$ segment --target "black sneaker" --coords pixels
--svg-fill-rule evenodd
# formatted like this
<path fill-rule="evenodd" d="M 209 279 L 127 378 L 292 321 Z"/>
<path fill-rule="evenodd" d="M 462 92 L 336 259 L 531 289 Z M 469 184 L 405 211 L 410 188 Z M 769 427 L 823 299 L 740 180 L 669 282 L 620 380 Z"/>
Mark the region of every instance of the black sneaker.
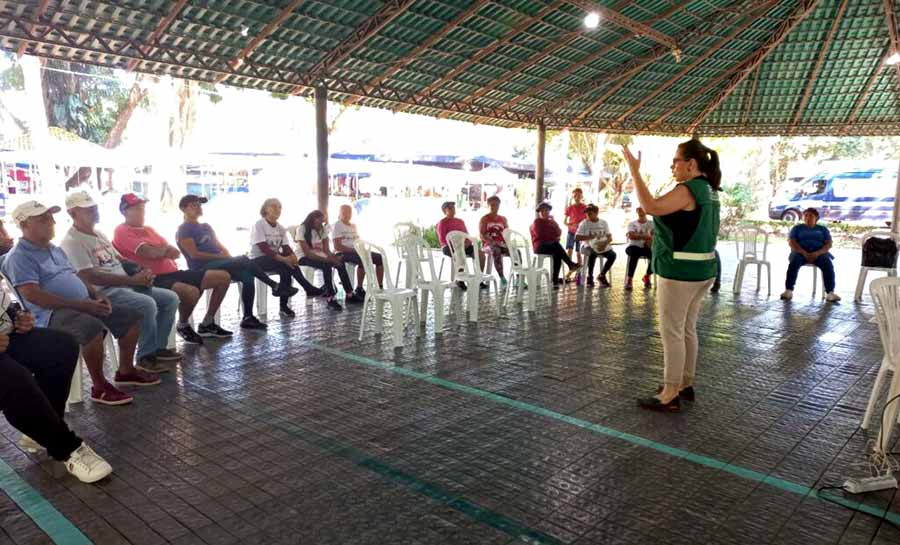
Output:
<path fill-rule="evenodd" d="M 467 290 L 467 286 L 465 282 L 461 281 L 457 281 L 456 284 L 459 289 L 463 291 L 465 291 Z"/>
<path fill-rule="evenodd" d="M 656 397 L 639 398 L 637 401 L 640 407 L 646 409 L 661 412 L 680 412 L 681 408 L 680 400 L 678 396 L 677 396 L 667 403 L 663 403 Z"/>
<path fill-rule="evenodd" d="M 679 391 L 679 399 L 686 401 L 695 401 L 695 392 L 693 386 L 689 386 Z M 663 385 L 659 385 L 656 392 L 657 395 L 663 391 Z"/>
<path fill-rule="evenodd" d="M 605 288 L 609 288 L 610 284 L 605 274 L 602 274 L 598 276 L 598 280 L 601 286 Z"/>
<path fill-rule="evenodd" d="M 479 284 L 479 288 L 483 290 L 485 289 L 489 289 L 489 284 L 486 282 L 482 282 Z"/>
<path fill-rule="evenodd" d="M 280 284 L 272 288 L 273 295 L 276 297 L 291 297 L 295 295 L 299 292 L 298 288 L 291 286 L 282 286 Z"/>
<path fill-rule="evenodd" d="M 296 317 L 296 313 L 288 306 L 281 306 L 279 312 L 280 316 L 289 318 L 293 318 Z"/>
<path fill-rule="evenodd" d="M 346 297 L 345 300 L 347 304 L 363 304 L 364 302 L 364 297 L 360 297 L 360 296 L 354 293 L 354 294 Z"/>
<path fill-rule="evenodd" d="M 586 281 L 586 286 L 590 288 L 590 287 L 594 287 L 594 282 L 593 278 L 588 277 Z"/>
<path fill-rule="evenodd" d="M 189 325 L 180 326 L 180 325 L 176 327 L 176 331 L 183 341 L 190 344 L 203 344 L 203 340 L 201 336 Z"/>
<path fill-rule="evenodd" d="M 171 362 L 164 362 L 154 355 L 148 355 L 139 359 L 139 363 L 134 366 L 137 368 L 152 374 L 160 374 L 172 371 L 170 370 Z"/>
<path fill-rule="evenodd" d="M 260 321 L 254 316 L 250 315 L 243 318 L 239 326 L 244 329 L 259 330 L 266 330 L 268 325 Z"/>
<path fill-rule="evenodd" d="M 713 286 L 711 287 L 710 292 L 714 294 L 719 293 L 719 292 L 721 288 L 721 283 L 719 282 L 714 282 Z"/>
<path fill-rule="evenodd" d="M 327 307 L 332 310 L 337 311 L 342 311 L 343 307 L 336 300 L 332 299 L 330 299 L 327 303 Z"/>
<path fill-rule="evenodd" d="M 354 295 L 364 299 L 366 295 L 366 291 L 364 289 L 360 288 L 356 288 L 355 292 L 354 290 Z"/>
<path fill-rule="evenodd" d="M 321 288 L 312 287 L 312 288 L 305 290 L 307 297 L 317 297 L 321 296 L 326 292 Z"/>
<path fill-rule="evenodd" d="M 217 324 L 214 323 L 207 325 L 201 324 L 198 328 L 198 334 L 202 337 L 209 337 L 226 338 L 231 337 L 233 333 L 222 328 Z"/>

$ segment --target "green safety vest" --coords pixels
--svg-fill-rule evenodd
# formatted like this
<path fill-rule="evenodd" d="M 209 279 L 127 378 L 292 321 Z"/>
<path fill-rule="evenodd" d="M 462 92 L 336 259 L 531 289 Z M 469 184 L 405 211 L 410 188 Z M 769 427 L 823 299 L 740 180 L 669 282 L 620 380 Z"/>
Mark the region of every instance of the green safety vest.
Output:
<path fill-rule="evenodd" d="M 715 250 L 719 228 L 720 216 L 720 206 L 718 192 L 713 190 L 705 178 L 696 178 L 683 183 L 693 195 L 700 213 L 700 218 L 695 231 L 683 248 L 675 252 L 673 231 L 660 217 L 654 217 L 654 232 L 652 248 L 653 271 L 663 278 L 684 281 L 704 281 L 715 277 L 717 273 Z"/>

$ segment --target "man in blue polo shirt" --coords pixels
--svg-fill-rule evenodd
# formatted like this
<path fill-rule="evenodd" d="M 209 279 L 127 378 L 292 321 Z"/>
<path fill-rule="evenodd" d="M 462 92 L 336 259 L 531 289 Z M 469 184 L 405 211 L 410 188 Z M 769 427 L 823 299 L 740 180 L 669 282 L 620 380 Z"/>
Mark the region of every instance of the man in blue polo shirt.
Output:
<path fill-rule="evenodd" d="M 781 295 L 782 300 L 791 300 L 794 288 L 800 268 L 808 264 L 813 264 L 822 271 L 826 294 L 826 300 L 830 302 L 840 301 L 840 297 L 834 292 L 835 286 L 835 273 L 832 261 L 833 257 L 829 252 L 832 246 L 832 240 L 829 230 L 824 226 L 818 225 L 819 213 L 815 208 L 808 208 L 803 213 L 804 223 L 794 226 L 791 230 L 789 236 L 789 242 L 791 250 L 786 278 L 786 290 Z"/>
<path fill-rule="evenodd" d="M 16 290 L 26 308 L 34 315 L 37 326 L 60 330 L 72 335 L 81 347 L 84 360 L 92 379 L 91 397 L 94 402 L 109 405 L 120 405 L 129 403 L 133 400 L 131 396 L 117 389 L 106 378 L 103 372 L 104 350 L 103 338 L 106 328 L 119 342 L 119 368 L 115 375 L 115 383 L 124 385 L 147 386 L 160 383 L 156 375 L 137 368 L 133 364 L 139 329 L 140 314 L 135 310 L 122 306 L 113 306 L 107 297 L 82 281 L 62 250 L 51 243 L 55 233 L 54 214 L 60 211 L 58 206 L 48 207 L 36 201 L 27 201 L 13 210 L 12 217 L 22 230 L 22 237 L 7 255 L 2 265 L 2 273 Z"/>

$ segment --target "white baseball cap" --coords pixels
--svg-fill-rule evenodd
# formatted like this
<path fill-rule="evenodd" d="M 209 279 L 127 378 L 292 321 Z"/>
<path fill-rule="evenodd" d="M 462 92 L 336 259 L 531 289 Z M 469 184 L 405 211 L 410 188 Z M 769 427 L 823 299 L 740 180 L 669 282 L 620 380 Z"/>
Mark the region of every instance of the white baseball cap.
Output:
<path fill-rule="evenodd" d="M 14 209 L 11 215 L 16 224 L 21 224 L 29 218 L 32 217 L 39 216 L 48 212 L 52 214 L 58 213 L 62 208 L 55 206 L 48 207 L 34 200 L 30 200 L 21 204 Z"/>
<path fill-rule="evenodd" d="M 66 197 L 65 201 L 66 209 L 70 210 L 74 208 L 89 208 L 97 205 L 88 191 L 80 190 L 78 191 L 70 192 Z"/>

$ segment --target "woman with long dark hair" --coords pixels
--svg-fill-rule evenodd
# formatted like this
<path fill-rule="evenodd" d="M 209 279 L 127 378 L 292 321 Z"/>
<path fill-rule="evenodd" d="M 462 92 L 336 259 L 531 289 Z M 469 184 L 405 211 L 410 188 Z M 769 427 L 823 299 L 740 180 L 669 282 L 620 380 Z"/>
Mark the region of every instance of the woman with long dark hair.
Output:
<path fill-rule="evenodd" d="M 336 270 L 346 294 L 346 303 L 362 303 L 364 299 L 353 293 L 353 288 L 343 262 L 340 257 L 334 254 L 329 247 L 329 238 L 325 227 L 326 217 L 322 211 L 313 210 L 301 224 L 297 233 L 300 257 L 298 265 L 311 267 L 321 270 L 323 274 L 325 295 L 329 308 L 342 311 L 342 306 L 334 298 L 336 291 L 333 281 L 333 271 Z"/>
<path fill-rule="evenodd" d="M 654 235 L 652 245 L 653 270 L 659 276 L 658 289 L 659 322 L 664 354 L 664 383 L 655 396 L 638 399 L 639 405 L 646 409 L 671 412 L 680 412 L 682 399 L 692 401 L 695 395 L 693 385 L 699 346 L 696 325 L 702 300 L 716 277 L 715 247 L 719 228 L 719 197 L 721 175 L 718 154 L 694 138 L 679 145 L 670 166 L 677 185 L 673 190 L 655 199 L 640 174 L 641 155 L 634 156 L 626 145 L 622 152 L 629 165 L 640 205 L 654 220 Z"/>

